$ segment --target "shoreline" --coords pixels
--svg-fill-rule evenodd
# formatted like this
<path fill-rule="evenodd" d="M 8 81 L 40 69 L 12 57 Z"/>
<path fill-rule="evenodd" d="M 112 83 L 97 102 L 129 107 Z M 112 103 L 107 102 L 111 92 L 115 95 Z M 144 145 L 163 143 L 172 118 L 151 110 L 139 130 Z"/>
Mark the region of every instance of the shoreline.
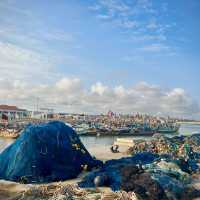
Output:
<path fill-rule="evenodd" d="M 180 124 L 193 125 L 200 125 L 200 121 L 194 122 L 190 121 L 192 122 L 188 122 L 180 121 L 176 123 Z"/>
<path fill-rule="evenodd" d="M 43 187 L 53 187 L 56 185 L 63 185 L 61 186 L 72 185 L 76 184 L 88 173 L 84 172 L 83 172 L 76 178 L 64 181 L 58 182 L 52 182 L 44 184 L 22 184 L 14 182 L 4 180 L 0 180 L 0 199 L 5 200 L 19 200 L 19 195 L 21 195 L 25 192 L 29 190 L 34 190 L 36 186 L 40 189 Z M 85 143 L 84 145 L 87 149 L 89 153 L 97 159 L 101 160 L 104 162 L 108 160 L 117 159 L 130 156 L 126 154 L 128 147 L 122 146 L 119 147 L 119 153 L 113 153 L 110 151 L 110 147 L 111 147 L 110 143 L 103 143 L 100 147 L 100 144 L 97 145 L 97 141 L 92 139 L 91 141 L 88 141 L 88 147 Z M 191 177 L 193 181 L 188 185 L 198 190 L 200 190 L 200 174 L 193 174 L 195 175 Z M 108 187 L 100 187 L 97 192 L 96 188 L 91 189 L 92 193 L 91 196 L 97 196 L 101 195 L 105 192 L 109 192 L 112 193 L 112 190 Z M 42 198 L 35 199 L 34 197 L 34 200 L 45 200 Z M 80 189 L 84 191 L 88 191 L 88 189 Z M 33 200 L 33 198 L 29 198 L 25 200 Z M 144 139 L 148 141 L 148 138 Z M 95 198 L 91 199 L 89 200 L 94 200 Z M 47 200 L 48 198 L 44 199 Z"/>

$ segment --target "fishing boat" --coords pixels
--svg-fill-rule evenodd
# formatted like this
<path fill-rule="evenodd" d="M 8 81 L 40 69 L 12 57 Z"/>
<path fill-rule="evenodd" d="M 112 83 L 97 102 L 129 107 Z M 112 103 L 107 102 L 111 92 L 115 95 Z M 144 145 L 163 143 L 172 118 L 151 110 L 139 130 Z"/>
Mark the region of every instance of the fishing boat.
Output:
<path fill-rule="evenodd" d="M 21 130 L 9 129 L 5 128 L 1 128 L 0 131 L 0 137 L 8 138 L 15 139 L 19 137 Z"/>
<path fill-rule="evenodd" d="M 179 131 L 180 125 L 181 124 L 167 124 L 164 126 L 159 126 L 157 132 L 158 133 L 168 134 L 177 133 Z"/>
<path fill-rule="evenodd" d="M 130 147 L 134 146 L 135 143 L 133 139 L 131 138 L 118 138 L 114 141 L 113 146 L 125 146 Z"/>
<path fill-rule="evenodd" d="M 99 133 L 98 129 L 94 128 L 90 128 L 76 132 L 81 136 L 97 136 L 98 135 L 99 137 L 100 131 Z"/>
<path fill-rule="evenodd" d="M 121 135 L 129 134 L 131 129 L 127 127 L 119 127 L 121 128 L 117 128 L 112 131 L 116 134 L 123 134 Z"/>
<path fill-rule="evenodd" d="M 157 132 L 157 128 L 153 128 L 151 127 L 147 124 L 138 124 L 140 123 L 136 124 L 138 123 L 134 124 L 133 123 L 132 127 L 131 131 L 130 131 L 133 136 L 152 136 Z"/>
<path fill-rule="evenodd" d="M 130 133 L 131 133 L 132 136 L 152 136 L 157 132 L 154 130 L 150 130 L 152 129 L 147 130 L 143 129 L 132 129 Z"/>
<path fill-rule="evenodd" d="M 74 126 L 73 127 L 78 134 L 80 135 L 85 134 L 88 129 L 89 129 L 89 125 L 85 123 L 81 123 L 83 124 L 79 124 Z"/>

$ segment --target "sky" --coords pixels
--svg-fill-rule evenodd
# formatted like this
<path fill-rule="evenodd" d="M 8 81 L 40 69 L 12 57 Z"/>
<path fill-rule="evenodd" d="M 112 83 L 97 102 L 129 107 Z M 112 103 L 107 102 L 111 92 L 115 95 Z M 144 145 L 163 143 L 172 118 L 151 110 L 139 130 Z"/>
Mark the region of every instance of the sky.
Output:
<path fill-rule="evenodd" d="M 118 113 L 128 113 L 139 112 L 157 115 L 169 115 L 173 116 L 200 119 L 200 92 L 198 81 L 200 70 L 200 0 L 163 0 L 157 1 L 151 0 L 39 0 L 0 0 L 0 104 L 12 104 L 29 109 L 35 109 L 37 103 L 42 107 L 52 108 L 60 112 L 106 113 L 110 109 Z"/>

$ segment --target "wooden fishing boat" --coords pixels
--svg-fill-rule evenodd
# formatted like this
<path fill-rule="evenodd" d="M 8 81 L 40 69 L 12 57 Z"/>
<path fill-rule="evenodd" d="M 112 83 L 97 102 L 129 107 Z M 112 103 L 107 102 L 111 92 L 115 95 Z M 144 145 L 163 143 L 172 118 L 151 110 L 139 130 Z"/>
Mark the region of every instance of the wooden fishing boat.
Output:
<path fill-rule="evenodd" d="M 8 138 L 15 139 L 19 137 L 21 130 L 10 129 L 2 128 L 0 130 L 0 137 Z"/>
<path fill-rule="evenodd" d="M 169 134 L 176 133 L 179 131 L 180 125 L 181 124 L 177 124 L 175 125 L 167 126 L 163 127 L 159 127 L 157 131 L 157 133 Z"/>
<path fill-rule="evenodd" d="M 132 128 L 130 133 L 131 133 L 132 136 L 152 136 L 156 133 L 157 129 L 153 129 L 148 127 L 140 127 L 136 128 Z"/>

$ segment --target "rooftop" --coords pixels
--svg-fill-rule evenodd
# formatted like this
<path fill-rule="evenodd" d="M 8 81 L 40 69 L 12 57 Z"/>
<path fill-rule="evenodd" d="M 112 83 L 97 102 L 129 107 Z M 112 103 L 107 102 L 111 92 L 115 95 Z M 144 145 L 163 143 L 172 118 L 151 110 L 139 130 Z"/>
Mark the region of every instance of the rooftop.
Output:
<path fill-rule="evenodd" d="M 0 110 L 4 110 L 7 111 L 5 110 L 14 111 L 27 111 L 25 109 L 21 109 L 16 106 L 8 105 L 0 105 Z"/>

